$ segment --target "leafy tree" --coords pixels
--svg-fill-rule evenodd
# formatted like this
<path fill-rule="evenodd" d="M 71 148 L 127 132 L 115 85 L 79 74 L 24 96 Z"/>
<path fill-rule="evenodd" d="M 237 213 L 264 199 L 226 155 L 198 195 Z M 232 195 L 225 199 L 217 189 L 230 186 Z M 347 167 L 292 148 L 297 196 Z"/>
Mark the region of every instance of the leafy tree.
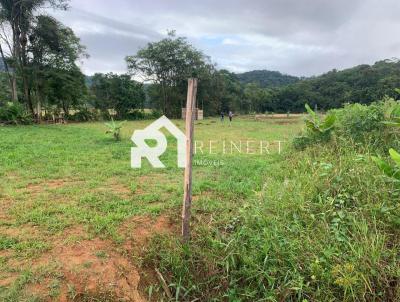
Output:
<path fill-rule="evenodd" d="M 108 109 L 113 109 L 117 112 L 117 116 L 120 118 L 125 117 L 132 109 L 142 108 L 145 100 L 145 96 L 143 88 L 143 84 L 137 82 L 131 79 L 130 75 L 119 75 L 111 73 L 107 74 L 102 74 L 98 73 L 93 76 L 92 81 L 91 90 L 95 97 L 94 103 L 95 107 L 104 111 Z"/>
<path fill-rule="evenodd" d="M 22 81 L 23 99 L 33 115 L 34 109 L 32 99 L 32 72 L 29 66 L 31 57 L 29 51 L 31 39 L 30 35 L 37 19 L 38 13 L 41 9 L 51 7 L 61 9 L 67 9 L 67 0 L 0 0 L 0 26 L 4 29 L 1 38 L 9 48 L 10 64 L 14 71 L 14 73 L 8 72 L 10 79 L 10 85 L 13 99 L 16 100 L 17 91 L 16 88 L 17 73 Z"/>
<path fill-rule="evenodd" d="M 49 105 L 53 105 L 58 108 L 62 108 L 68 118 L 71 107 L 79 108 L 87 96 L 87 88 L 85 84 L 85 77 L 77 66 L 69 70 L 55 69 L 46 69 L 43 73 L 43 77 L 45 85 L 43 88 L 45 94 Z"/>
<path fill-rule="evenodd" d="M 146 81 L 154 84 L 153 93 L 160 97 L 162 102 L 155 105 L 165 114 L 171 116 L 179 116 L 180 109 L 184 104 L 187 81 L 188 77 L 198 77 L 201 82 L 202 75 L 206 73 L 211 67 L 209 63 L 209 59 L 200 51 L 187 42 L 186 38 L 180 37 L 176 37 L 175 31 L 168 32 L 168 37 L 157 42 L 150 43 L 144 48 L 138 51 L 136 55 L 128 56 L 126 58 L 127 65 L 130 73 L 139 77 Z"/>
<path fill-rule="evenodd" d="M 33 55 L 28 66 L 32 78 L 34 78 L 32 90 L 36 90 L 36 102 L 38 107 L 38 111 L 41 111 L 41 104 L 50 98 L 50 102 L 63 108 L 64 111 L 68 116 L 70 105 L 77 106 L 83 95 L 86 95 L 86 87 L 84 84 L 84 77 L 75 63 L 78 58 L 82 56 L 86 56 L 85 49 L 80 43 L 80 39 L 76 36 L 70 28 L 66 27 L 52 17 L 43 15 L 39 15 L 35 19 L 34 25 L 30 32 L 29 38 L 30 42 L 28 51 Z"/>

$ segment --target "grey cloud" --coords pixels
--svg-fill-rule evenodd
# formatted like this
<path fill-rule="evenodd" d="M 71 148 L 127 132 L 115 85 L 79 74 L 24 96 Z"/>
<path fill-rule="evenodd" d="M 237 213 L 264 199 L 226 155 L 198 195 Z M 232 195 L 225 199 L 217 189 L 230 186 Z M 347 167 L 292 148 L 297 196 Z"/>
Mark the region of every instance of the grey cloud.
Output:
<path fill-rule="evenodd" d="M 91 58 L 84 66 L 85 72 L 104 71 L 125 71 L 124 56 L 132 53 L 150 41 L 156 41 L 164 35 L 167 29 L 176 29 L 178 34 L 187 36 L 189 40 L 211 57 L 222 68 L 226 68 L 236 71 L 244 71 L 254 69 L 273 69 L 297 75 L 311 75 L 321 73 L 333 68 L 343 68 L 362 63 L 372 63 L 377 60 L 398 56 L 400 52 L 400 21 L 397 15 L 400 10 L 400 0 L 261 0 L 213 0 L 194 1 L 172 0 L 135 1 L 121 0 L 108 1 L 90 0 L 71 0 L 72 10 L 57 14 L 65 23 L 74 29 L 88 48 Z"/>

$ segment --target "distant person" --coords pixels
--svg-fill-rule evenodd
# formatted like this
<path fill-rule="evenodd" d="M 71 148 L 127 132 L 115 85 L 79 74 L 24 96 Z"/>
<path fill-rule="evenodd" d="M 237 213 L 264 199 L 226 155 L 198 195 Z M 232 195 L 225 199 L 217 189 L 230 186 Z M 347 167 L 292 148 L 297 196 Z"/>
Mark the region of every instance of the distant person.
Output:
<path fill-rule="evenodd" d="M 224 120 L 224 113 L 222 110 L 220 114 L 221 122 L 225 121 Z"/>
<path fill-rule="evenodd" d="M 231 111 L 229 111 L 229 121 L 232 122 L 233 116 L 233 112 Z"/>

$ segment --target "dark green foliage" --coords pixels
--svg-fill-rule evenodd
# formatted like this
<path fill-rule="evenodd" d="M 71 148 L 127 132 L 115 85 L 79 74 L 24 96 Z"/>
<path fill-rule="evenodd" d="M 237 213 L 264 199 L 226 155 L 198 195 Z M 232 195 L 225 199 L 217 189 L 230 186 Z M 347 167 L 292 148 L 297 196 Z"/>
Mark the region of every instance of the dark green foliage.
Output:
<path fill-rule="evenodd" d="M 13 103 L 9 102 L 2 106 L 0 106 L 0 123 L 9 124 L 19 125 L 20 124 L 29 124 L 33 122 L 32 117 L 27 113 L 25 109 L 21 104 L 17 103 Z"/>
<path fill-rule="evenodd" d="M 99 116 L 96 112 L 88 110 L 87 108 L 81 108 L 74 114 L 69 116 L 68 118 L 70 121 L 83 122 L 95 121 L 99 120 Z"/>
<path fill-rule="evenodd" d="M 261 70 L 255 70 L 238 74 L 237 75 L 238 80 L 243 84 L 247 84 L 254 83 L 263 88 L 270 88 L 283 86 L 297 82 L 301 79 L 294 76 L 283 74 L 277 71 Z"/>
<path fill-rule="evenodd" d="M 280 88 L 274 89 L 274 95 L 272 107 L 272 111 L 279 112 L 285 112 L 289 110 L 293 112 L 302 112 L 305 103 L 309 100 L 311 100 L 310 106 L 314 108 L 317 105 L 320 110 L 327 110 L 333 108 L 340 108 L 346 103 L 355 103 L 368 104 L 381 99 L 386 95 L 394 97 L 396 95 L 395 88 L 400 87 L 400 62 L 397 60 L 386 60 L 377 62 L 373 65 L 362 65 L 340 71 L 334 70 L 320 76 L 305 79 L 293 84 L 288 85 Z"/>
<path fill-rule="evenodd" d="M 11 99 L 10 97 L 10 93 L 9 82 L 8 77 L 6 73 L 0 71 L 0 105 L 4 104 Z"/>
<path fill-rule="evenodd" d="M 204 82 L 205 86 L 210 84 L 208 81 L 214 69 L 205 55 L 188 42 L 186 38 L 176 36 L 174 30 L 168 33 L 168 37 L 156 42 L 149 43 L 143 48 L 138 51 L 135 55 L 127 56 L 126 60 L 130 73 L 141 77 L 153 83 L 149 93 L 152 108 L 162 111 L 166 115 L 170 117 L 180 117 L 182 108 L 186 103 L 187 80 L 191 77 L 195 77 L 199 79 L 199 83 Z M 202 84 L 199 84 L 199 103 L 204 101 L 207 96 L 202 96 Z"/>
<path fill-rule="evenodd" d="M 149 113 L 141 110 L 134 110 L 125 115 L 125 118 L 129 120 L 136 120 L 155 119 L 161 117 L 162 113 L 158 111 L 154 110 L 150 112 Z"/>
<path fill-rule="evenodd" d="M 126 118 L 131 110 L 142 108 L 145 100 L 145 96 L 143 88 L 143 84 L 137 82 L 131 79 L 130 75 L 119 75 L 111 73 L 107 74 L 101 74 L 97 73 L 92 78 L 91 91 L 95 97 L 94 102 L 94 107 L 103 111 L 110 109 L 115 109 L 118 118 Z"/>
<path fill-rule="evenodd" d="M 43 73 L 44 80 L 43 85 L 43 93 L 48 101 L 43 105 L 50 105 L 63 110 L 67 117 L 69 116 L 69 111 L 74 108 L 81 108 L 82 104 L 86 101 L 87 91 L 85 84 L 85 77 L 78 67 L 75 67 L 69 70 L 55 69 L 46 69 Z"/>

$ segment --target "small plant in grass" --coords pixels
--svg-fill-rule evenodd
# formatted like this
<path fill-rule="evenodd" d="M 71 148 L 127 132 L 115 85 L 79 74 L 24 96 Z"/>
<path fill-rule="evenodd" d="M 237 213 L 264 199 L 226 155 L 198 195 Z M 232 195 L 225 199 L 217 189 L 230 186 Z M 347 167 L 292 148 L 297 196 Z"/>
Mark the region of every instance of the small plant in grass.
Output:
<path fill-rule="evenodd" d="M 107 123 L 104 124 L 109 128 L 106 132 L 106 134 L 112 134 L 116 141 L 119 141 L 121 138 L 120 134 L 122 127 L 125 122 L 125 121 L 118 123 L 113 120 L 113 118 L 111 118 L 111 122 Z"/>
<path fill-rule="evenodd" d="M 336 120 L 335 114 L 329 113 L 323 121 L 313 110 L 312 110 L 308 104 L 306 104 L 305 107 L 308 113 L 308 115 L 305 121 L 306 127 L 306 131 L 305 135 L 299 136 L 294 139 L 293 144 L 296 149 L 303 149 L 309 145 L 315 142 L 325 142 L 329 140 Z"/>
<path fill-rule="evenodd" d="M 390 149 L 389 152 L 390 156 L 394 162 L 395 164 L 394 166 L 382 159 L 378 157 L 372 157 L 372 160 L 376 163 L 379 168 L 384 174 L 392 179 L 397 182 L 400 182 L 400 154 L 396 151 L 394 149 Z"/>
<path fill-rule="evenodd" d="M 306 104 L 305 107 L 309 115 L 306 119 L 305 123 L 307 127 L 307 131 L 319 137 L 324 137 L 324 138 L 329 136 L 334 125 L 336 119 L 335 115 L 331 113 L 327 115 L 325 119 L 322 121 L 318 115 L 312 110 L 308 104 Z"/>

